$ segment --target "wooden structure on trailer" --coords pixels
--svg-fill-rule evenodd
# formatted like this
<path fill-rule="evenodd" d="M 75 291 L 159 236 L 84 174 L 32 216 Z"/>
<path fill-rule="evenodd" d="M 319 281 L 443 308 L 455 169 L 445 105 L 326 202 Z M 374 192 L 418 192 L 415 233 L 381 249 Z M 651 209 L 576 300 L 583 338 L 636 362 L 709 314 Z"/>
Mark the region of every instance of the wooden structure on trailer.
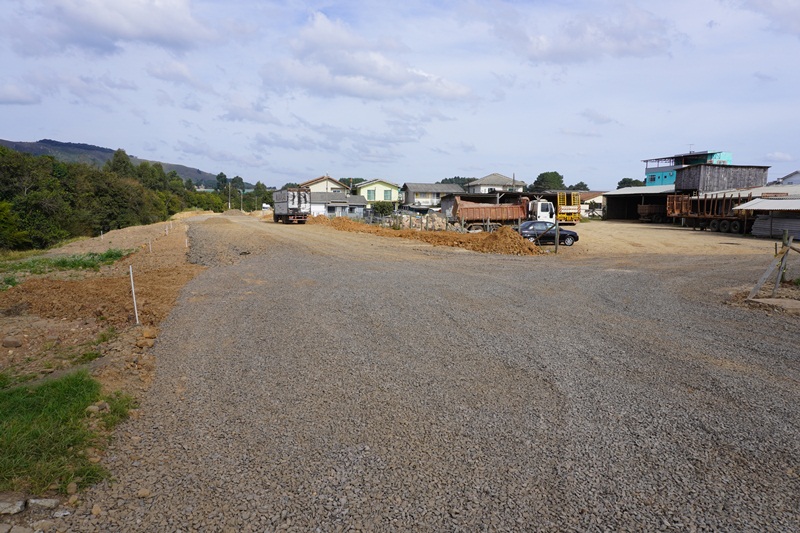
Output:
<path fill-rule="evenodd" d="M 745 196 L 740 193 L 730 195 L 724 194 L 709 194 L 701 196 L 693 196 L 682 194 L 667 195 L 666 215 L 671 218 L 681 218 L 691 222 L 693 227 L 702 229 L 707 228 L 712 231 L 739 233 L 746 233 L 750 228 L 754 219 L 752 212 L 744 210 L 735 211 L 734 208 L 752 200 L 752 192 Z"/>

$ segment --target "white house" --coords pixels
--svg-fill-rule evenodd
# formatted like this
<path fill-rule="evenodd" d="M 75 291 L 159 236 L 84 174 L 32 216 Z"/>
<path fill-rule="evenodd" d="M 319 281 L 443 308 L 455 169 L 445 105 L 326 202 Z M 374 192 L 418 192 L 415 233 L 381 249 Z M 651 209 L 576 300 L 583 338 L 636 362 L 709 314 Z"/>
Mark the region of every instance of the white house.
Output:
<path fill-rule="evenodd" d="M 300 187 L 306 187 L 310 189 L 312 193 L 338 193 L 345 194 L 349 192 L 350 188 L 329 176 L 325 175 L 299 184 Z"/>
<path fill-rule="evenodd" d="M 442 184 L 438 183 L 434 184 L 426 183 L 405 183 L 402 188 L 403 196 L 403 205 L 411 209 L 423 209 L 433 207 L 438 207 L 441 203 L 441 198 L 448 194 L 462 194 L 465 192 L 462 187 L 456 184 Z"/>
<path fill-rule="evenodd" d="M 791 173 L 777 180 L 778 184 L 783 185 L 800 185 L 800 170 Z"/>
<path fill-rule="evenodd" d="M 496 172 L 479 179 L 467 183 L 465 186 L 467 192 L 473 194 L 481 194 L 504 191 L 509 192 L 524 192 L 526 185 L 523 181 L 517 180 L 497 173 Z"/>
<path fill-rule="evenodd" d="M 367 204 L 366 200 L 363 196 L 346 193 L 332 192 L 314 192 L 312 191 L 310 195 L 311 213 L 312 216 L 324 215 L 330 217 L 348 216 L 354 218 L 362 218 Z"/>

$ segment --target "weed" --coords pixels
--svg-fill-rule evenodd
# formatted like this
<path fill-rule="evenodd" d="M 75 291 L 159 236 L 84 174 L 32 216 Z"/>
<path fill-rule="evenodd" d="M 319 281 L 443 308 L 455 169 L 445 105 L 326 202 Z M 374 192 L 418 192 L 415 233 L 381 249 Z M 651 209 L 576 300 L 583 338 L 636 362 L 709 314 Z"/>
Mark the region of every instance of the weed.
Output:
<path fill-rule="evenodd" d="M 8 276 L 4 276 L 0 282 L 0 290 L 5 290 L 11 287 L 13 287 L 19 284 L 15 276 L 10 275 Z"/>
<path fill-rule="evenodd" d="M 88 363 L 103 356 L 101 353 L 94 351 L 89 351 L 91 352 L 86 352 L 82 354 L 75 360 L 76 364 L 83 364 Z"/>
<path fill-rule="evenodd" d="M 22 491 L 40 494 L 55 482 L 63 489 L 73 480 L 79 479 L 82 487 L 105 478 L 106 473 L 100 465 L 91 463 L 83 451 L 97 440 L 97 435 L 89 431 L 85 423 L 85 409 L 100 397 L 100 384 L 91 378 L 84 370 L 32 387 L 21 386 L 0 392 L 0 491 Z"/>
<path fill-rule="evenodd" d="M 128 418 L 130 409 L 137 407 L 135 399 L 131 396 L 117 392 L 112 395 L 104 398 L 109 405 L 109 410 L 102 413 L 101 417 L 107 430 L 112 430 L 121 422 Z"/>
<path fill-rule="evenodd" d="M 12 379 L 10 375 L 4 372 L 0 372 L 0 389 L 4 389 L 10 386 L 12 382 Z"/>
<path fill-rule="evenodd" d="M 0 271 L 7 272 L 25 272 L 33 274 L 42 274 L 56 270 L 82 270 L 89 269 L 98 270 L 101 266 L 111 264 L 133 252 L 116 249 L 110 249 L 102 253 L 90 253 L 54 258 L 34 258 L 21 261 L 5 262 L 0 267 Z"/>
<path fill-rule="evenodd" d="M 95 345 L 107 342 L 112 340 L 117 337 L 118 334 L 116 330 L 112 325 L 99 334 L 97 338 L 94 343 Z"/>

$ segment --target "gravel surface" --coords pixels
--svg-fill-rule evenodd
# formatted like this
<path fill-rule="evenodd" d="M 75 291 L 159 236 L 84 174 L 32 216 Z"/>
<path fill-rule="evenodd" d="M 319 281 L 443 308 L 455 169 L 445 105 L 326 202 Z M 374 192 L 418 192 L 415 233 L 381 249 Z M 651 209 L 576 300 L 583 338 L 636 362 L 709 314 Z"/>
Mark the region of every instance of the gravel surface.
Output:
<path fill-rule="evenodd" d="M 301 226 L 284 226 L 231 216 L 226 222 L 190 222 L 191 260 L 210 267 L 186 286 L 156 343 L 157 376 L 137 418 L 123 425 L 105 459 L 116 479 L 89 490 L 71 515 L 55 520 L 57 528 L 72 531 L 540 531 L 681 530 L 800 531 L 800 317 L 725 304 L 728 291 L 756 280 L 766 266 L 761 256 L 690 257 L 654 255 L 594 258 L 561 256 L 513 257 L 481 254 Z"/>

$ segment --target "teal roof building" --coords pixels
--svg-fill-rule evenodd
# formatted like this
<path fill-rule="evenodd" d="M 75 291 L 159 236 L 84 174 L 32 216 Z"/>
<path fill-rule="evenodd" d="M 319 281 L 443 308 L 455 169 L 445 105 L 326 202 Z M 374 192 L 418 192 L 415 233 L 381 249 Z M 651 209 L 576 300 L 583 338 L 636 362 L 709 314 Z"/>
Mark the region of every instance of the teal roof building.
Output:
<path fill-rule="evenodd" d="M 732 155 L 730 152 L 718 151 L 706 151 L 696 152 L 692 151 L 688 153 L 643 160 L 646 166 L 645 171 L 645 185 L 650 186 L 671 185 L 675 183 L 677 170 L 696 165 L 705 164 L 732 165 Z"/>

